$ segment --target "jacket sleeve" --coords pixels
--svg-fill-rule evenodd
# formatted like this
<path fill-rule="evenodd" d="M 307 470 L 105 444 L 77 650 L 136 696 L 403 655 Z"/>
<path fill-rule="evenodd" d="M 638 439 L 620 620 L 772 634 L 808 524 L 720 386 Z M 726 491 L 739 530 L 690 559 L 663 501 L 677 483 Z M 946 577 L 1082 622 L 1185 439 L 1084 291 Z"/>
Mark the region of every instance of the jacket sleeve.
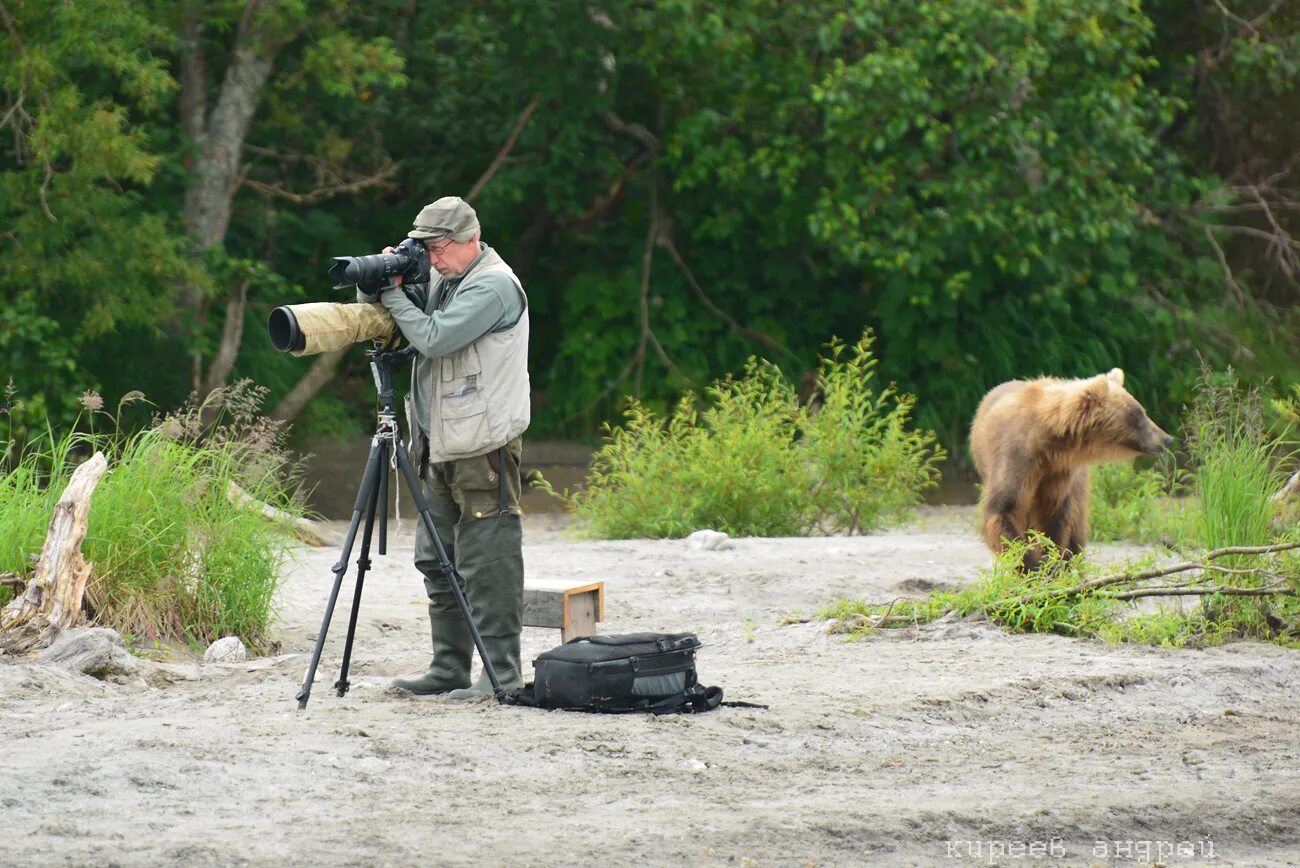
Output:
<path fill-rule="evenodd" d="M 512 317 L 504 289 L 516 297 L 517 292 L 507 277 L 489 279 L 465 285 L 445 308 L 429 313 L 424 312 L 399 291 L 389 291 L 382 294 L 381 301 L 393 317 L 406 340 L 425 357 L 434 358 L 456 352 L 487 334 L 518 319 L 517 313 Z"/>

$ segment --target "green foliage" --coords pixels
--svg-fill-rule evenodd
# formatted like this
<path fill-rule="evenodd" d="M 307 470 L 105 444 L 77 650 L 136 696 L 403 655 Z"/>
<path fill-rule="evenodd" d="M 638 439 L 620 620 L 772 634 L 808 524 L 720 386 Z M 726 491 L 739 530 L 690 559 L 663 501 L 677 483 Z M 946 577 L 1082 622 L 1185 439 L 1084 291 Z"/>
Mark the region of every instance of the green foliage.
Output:
<path fill-rule="evenodd" d="M 867 532 L 910 518 L 923 493 L 939 484 L 937 465 L 946 457 L 932 432 L 917 430 L 911 426 L 915 397 L 899 393 L 892 383 L 876 393 L 872 387 L 878 361 L 871 351 L 874 339 L 869 331 L 851 348 L 836 340 L 830 341 L 828 354 L 822 358 L 817 380 L 817 410 L 801 418 L 802 454 L 813 482 L 810 498 L 816 514 L 827 517 L 837 531 L 849 533 Z"/>
<path fill-rule="evenodd" d="M 1160 248 L 1162 233 L 1142 209 L 1158 166 L 1171 189 L 1182 185 L 1173 168 L 1161 164 L 1154 130 L 1167 122 L 1176 103 L 1140 86 L 1155 62 L 1145 53 L 1152 27 L 1137 5 L 1103 1 L 992 5 L 973 0 L 916 7 L 874 0 L 844 4 L 751 3 L 724 19 L 704 3 L 678 2 L 663 10 L 660 60 L 648 62 L 659 75 L 688 77 L 671 95 L 678 120 L 669 131 L 664 165 L 674 178 L 674 209 L 694 208 L 696 195 L 714 205 L 720 190 L 734 206 L 723 213 L 713 206 L 693 225 L 696 244 L 728 246 L 741 236 L 754 265 L 789 281 L 850 282 L 855 294 L 805 295 L 802 319 L 865 318 L 880 333 L 887 374 L 920 396 L 921 422 L 937 428 L 949 446 L 959 441 L 982 391 L 1005 378 L 1043 373 L 1083 376 L 1121 364 L 1132 372 L 1155 369 L 1152 335 L 1185 326 L 1176 308 L 1158 308 L 1141 293 L 1143 278 L 1148 257 L 1172 262 L 1173 250 Z M 806 272 L 795 277 L 771 269 L 768 253 L 805 256 Z M 1151 407 L 1171 382 L 1147 381 Z M 1182 297 L 1192 281 L 1162 291 Z"/>
<path fill-rule="evenodd" d="M 740 0 L 725 7 L 701 0 L 648 3 L 502 0 L 437 6 L 393 0 L 272 3 L 7 0 L 0 65 L 0 367 L 29 391 L 17 428 L 70 423 L 84 389 L 117 395 L 138 387 L 170 407 L 195 388 L 221 342 L 227 311 L 248 302 L 232 380 L 252 375 L 280 399 L 310 367 L 266 349 L 265 315 L 273 305 L 333 297 L 323 275 L 331 255 L 372 252 L 402 236 L 420 205 L 443 193 L 474 194 L 487 242 L 501 250 L 528 286 L 533 330 L 534 435 L 590 438 L 626 409 L 625 394 L 660 412 L 762 354 L 798 380 L 812 373 L 828 335 L 869 325 L 880 338 L 881 377 L 918 398 L 915 420 L 957 455 L 974 406 L 989 385 L 1020 375 L 1084 376 L 1122 365 L 1157 421 L 1168 421 L 1191 393 L 1195 354 L 1249 361 L 1246 380 L 1294 382 L 1297 369 L 1293 199 L 1286 192 L 1298 121 L 1300 19 L 1294 9 L 1243 9 L 1235 20 L 1212 4 L 1052 0 L 1030 3 Z M 365 429 L 369 373 L 354 352 L 298 429 Z M 240 161 L 217 191 L 202 187 L 211 134 L 232 114 L 216 101 L 228 81 L 262 81 L 235 101 L 253 112 L 220 153 Z M 229 206 L 229 228 L 198 233 Z M 190 233 L 219 249 L 194 252 Z"/>
<path fill-rule="evenodd" d="M 780 370 L 768 362 L 751 358 L 742 377 L 719 380 L 707 392 L 707 404 L 700 410 L 695 394 L 686 392 L 667 421 L 634 400 L 624 426 L 610 428 L 581 490 L 561 496 L 599 538 L 675 537 L 706 527 L 737 535 L 788 536 L 834 531 L 865 532 L 909 516 L 924 490 L 938 483 L 937 464 L 944 458 L 932 433 L 910 430 L 911 398 L 887 389 L 876 395 L 872 388 L 875 364 L 868 332 L 850 349 L 835 341 L 821 363 L 817 382 L 822 404 L 812 413 L 802 406 Z"/>
<path fill-rule="evenodd" d="M 1175 499 L 1186 487 L 1176 479 L 1176 467 L 1158 465 L 1143 467 L 1137 462 L 1104 463 L 1091 469 L 1090 539 L 1099 542 L 1122 540 L 1149 543 L 1178 540 L 1183 538 L 1188 517 L 1192 510 L 1187 499 Z"/>
<path fill-rule="evenodd" d="M 0 105 L 0 231 L 0 369 L 28 388 L 27 414 L 12 420 L 21 430 L 47 417 L 59 424 L 70 422 L 82 389 L 96 385 L 96 375 L 80 367 L 84 348 L 123 324 L 159 324 L 171 313 L 170 284 L 181 279 L 203 280 L 201 270 L 188 261 L 182 233 L 167 218 L 168 204 L 147 195 L 162 163 L 138 118 L 162 106 L 176 86 L 162 62 L 149 48 L 168 39 L 165 29 L 140 4 L 111 0 L 53 3 L 22 0 L 14 5 L 0 55 L 0 89 L 9 96 Z"/>
<path fill-rule="evenodd" d="M 39 444 L 32 443 L 0 481 L 0 524 L 8 529 L 0 548 L 0 570 L 27 576 L 44 540 L 50 514 L 81 457 L 100 449 L 109 457 L 110 469 L 93 494 L 82 553 L 95 567 L 86 589 L 86 604 L 94 623 L 155 641 L 182 640 L 206 644 L 224 635 L 237 635 L 253 646 L 264 642 L 272 613 L 273 598 L 290 540 L 288 529 L 268 523 L 257 510 L 231 494 L 232 484 L 258 501 L 269 503 L 292 515 L 301 513 L 292 496 L 294 473 L 281 447 L 282 427 L 255 414 L 264 392 L 245 382 L 213 395 L 205 406 L 188 408 L 157 420 L 152 427 L 124 437 L 121 433 L 49 435 Z"/>

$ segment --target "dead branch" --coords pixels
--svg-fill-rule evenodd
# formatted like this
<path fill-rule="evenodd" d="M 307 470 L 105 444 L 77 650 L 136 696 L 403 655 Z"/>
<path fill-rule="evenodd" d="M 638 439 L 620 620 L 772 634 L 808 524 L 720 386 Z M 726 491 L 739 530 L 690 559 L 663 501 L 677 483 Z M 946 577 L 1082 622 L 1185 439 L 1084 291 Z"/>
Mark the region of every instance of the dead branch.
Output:
<path fill-rule="evenodd" d="M 1300 548 L 1300 543 L 1282 543 L 1266 546 L 1242 546 L 1226 547 L 1210 551 L 1198 558 L 1150 569 L 1128 573 L 1121 573 L 1082 583 L 1074 588 L 1060 589 L 1023 598 L 1027 601 L 1033 599 L 1041 599 L 1049 596 L 1086 593 L 1104 587 L 1129 581 L 1137 582 L 1205 567 L 1208 562 L 1224 557 L 1236 555 L 1258 555 L 1276 553 Z"/>
<path fill-rule="evenodd" d="M 1098 594 L 1099 596 L 1117 600 L 1131 600 L 1145 597 L 1162 596 L 1187 596 L 1220 594 L 1226 596 L 1298 596 L 1296 589 L 1286 584 L 1278 584 L 1259 588 L 1246 588 L 1227 586 L 1213 586 L 1191 585 L 1143 588 L 1120 592 Z"/>
<path fill-rule="evenodd" d="M 1219 263 L 1226 284 L 1232 289 L 1234 298 L 1238 306 L 1244 305 L 1246 296 L 1244 291 L 1236 280 L 1228 263 L 1224 252 L 1214 236 L 1209 224 L 1203 224 L 1204 234 L 1214 252 Z"/>
<path fill-rule="evenodd" d="M 577 218 L 561 221 L 560 226 L 575 232 L 582 232 L 589 228 L 602 218 L 619 199 L 628 181 L 646 164 L 653 158 L 654 152 L 648 150 L 639 153 L 627 162 L 605 191 L 596 194 L 584 214 Z"/>

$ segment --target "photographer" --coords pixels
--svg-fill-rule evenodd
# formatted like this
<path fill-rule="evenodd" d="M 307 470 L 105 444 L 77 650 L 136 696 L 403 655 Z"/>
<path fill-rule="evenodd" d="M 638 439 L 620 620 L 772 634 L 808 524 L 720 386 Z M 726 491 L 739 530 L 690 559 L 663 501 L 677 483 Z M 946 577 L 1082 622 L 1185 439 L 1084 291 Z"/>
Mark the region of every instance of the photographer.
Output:
<path fill-rule="evenodd" d="M 503 689 L 521 688 L 520 642 L 524 580 L 520 507 L 522 436 L 530 418 L 527 360 L 529 329 L 526 294 L 510 266 L 480 239 L 480 226 L 474 209 L 459 197 L 444 197 L 421 209 L 408 236 L 425 244 L 433 271 L 428 282 L 407 288 L 422 305 L 414 304 L 406 291 L 383 291 L 379 297 L 409 344 L 417 350 L 407 411 L 413 454 L 443 547 L 461 576 L 476 625 Z M 434 658 L 425 673 L 394 680 L 393 685 L 418 694 L 446 694 L 457 700 L 492 694 L 492 686 L 485 672 L 470 686 L 473 641 L 424 523 L 418 522 L 414 564 L 425 576 Z M 361 292 L 358 300 L 375 300 Z"/>

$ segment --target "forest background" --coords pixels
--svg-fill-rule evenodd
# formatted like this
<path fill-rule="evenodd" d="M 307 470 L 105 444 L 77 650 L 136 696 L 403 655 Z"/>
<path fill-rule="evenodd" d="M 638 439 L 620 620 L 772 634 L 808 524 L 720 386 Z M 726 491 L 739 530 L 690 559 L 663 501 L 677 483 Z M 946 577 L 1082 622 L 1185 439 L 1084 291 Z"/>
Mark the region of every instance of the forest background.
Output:
<path fill-rule="evenodd" d="M 882 0 L 665 0 L 422 2 L 413 0 L 0 0 L 0 378 L 11 441 L 76 419 L 86 390 L 102 394 L 109 409 L 134 389 L 164 408 L 246 377 L 268 388 L 268 409 L 302 435 L 358 435 L 372 428 L 373 384 L 360 349 L 299 360 L 272 351 L 264 323 L 275 305 L 352 298 L 325 277 L 332 256 L 369 254 L 403 237 L 420 206 L 442 195 L 462 194 L 478 209 L 485 239 L 513 265 L 530 293 L 534 436 L 590 440 L 636 396 L 657 409 L 762 355 L 798 382 L 813 372 L 827 341 L 875 330 L 881 377 L 918 396 L 916 419 L 959 457 L 973 409 L 988 386 L 1021 375 L 1088 376 L 1119 365 L 1157 422 L 1171 423 L 1205 364 L 1286 389 L 1300 374 L 1300 3 L 1293 0 L 954 0 L 903 4 Z"/>

